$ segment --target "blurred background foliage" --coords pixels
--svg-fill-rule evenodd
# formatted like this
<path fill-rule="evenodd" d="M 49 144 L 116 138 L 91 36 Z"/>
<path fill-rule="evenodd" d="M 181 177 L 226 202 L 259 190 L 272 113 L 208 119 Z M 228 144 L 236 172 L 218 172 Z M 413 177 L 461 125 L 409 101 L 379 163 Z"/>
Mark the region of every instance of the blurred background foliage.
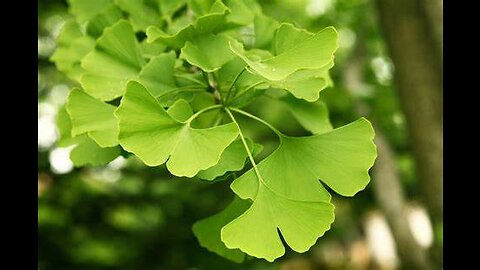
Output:
<path fill-rule="evenodd" d="M 395 233 L 398 228 L 389 216 L 389 209 L 375 190 L 375 183 L 382 174 L 372 172 L 372 183 L 352 199 L 333 195 L 336 219 L 331 229 L 307 253 L 299 254 L 287 249 L 286 255 L 272 264 L 262 260 L 250 259 L 242 264 L 235 264 L 200 247 L 191 230 L 193 222 L 222 210 L 234 197 L 226 181 L 212 184 L 192 179 L 172 178 L 163 166 L 152 168 L 146 166 L 136 159 L 120 157 L 103 167 L 74 168 L 68 157 L 70 148 L 60 148 L 55 145 L 59 135 L 55 125 L 56 114 L 74 83 L 58 71 L 48 59 L 56 48 L 55 40 L 63 24 L 69 17 L 66 0 L 38 0 L 38 255 L 39 269 L 278 269 L 417 269 L 407 267 L 408 254 L 402 253 L 402 237 Z M 328 105 L 332 125 L 337 128 L 364 115 L 372 121 L 377 132 L 385 141 L 391 151 L 402 197 L 408 229 L 420 251 L 429 251 L 428 268 L 437 270 L 441 264 L 442 222 L 429 214 L 423 195 L 417 165 L 408 134 L 407 120 L 400 104 L 397 86 L 394 80 L 396 71 L 385 41 L 375 2 L 370 0 L 265 0 L 260 2 L 265 13 L 281 21 L 289 22 L 314 32 L 332 24 L 339 31 L 340 47 L 336 54 L 335 66 L 331 71 L 334 86 L 321 92 L 320 98 Z M 306 134 L 284 107 L 269 98 L 259 98 L 248 110 L 261 116 L 288 134 Z M 264 154 L 270 152 L 276 144 L 275 136 L 261 126 L 249 121 L 247 135 L 265 146 Z"/>

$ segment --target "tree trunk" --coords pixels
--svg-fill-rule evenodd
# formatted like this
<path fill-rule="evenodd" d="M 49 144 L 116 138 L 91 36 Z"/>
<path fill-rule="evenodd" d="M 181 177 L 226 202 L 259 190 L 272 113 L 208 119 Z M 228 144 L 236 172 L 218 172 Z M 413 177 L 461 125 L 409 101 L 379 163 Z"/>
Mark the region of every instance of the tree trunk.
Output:
<path fill-rule="evenodd" d="M 373 176 L 372 185 L 375 196 L 392 230 L 393 235 L 396 241 L 397 247 L 402 265 L 402 269 L 429 269 L 428 257 L 424 249 L 421 248 L 414 238 L 410 229 L 407 217 L 404 197 L 404 193 L 399 176 L 394 153 L 391 147 L 380 130 L 376 129 L 375 143 L 377 147 L 378 156 L 373 171 Z"/>
<path fill-rule="evenodd" d="M 371 183 L 376 200 L 386 218 L 393 235 L 402 265 L 402 269 L 420 269 L 418 270 L 430 269 L 430 263 L 426 251 L 422 249 L 416 241 L 410 229 L 407 217 L 405 201 L 405 196 L 398 170 L 394 151 L 384 136 L 381 130 L 375 125 L 376 119 L 371 119 L 376 132 L 375 141 L 377 149 L 378 157 L 373 168 L 372 182 Z M 363 87 L 364 70 L 365 64 L 365 43 L 360 37 L 357 44 L 344 69 L 344 83 L 353 98 L 355 90 Z M 356 112 L 362 116 L 368 115 L 369 108 L 367 104 L 358 99 L 354 104 Z"/>
<path fill-rule="evenodd" d="M 431 4 L 439 0 L 377 0 L 377 5 L 384 34 L 395 69 L 395 79 L 399 93 L 400 101 L 406 117 L 410 141 L 416 161 L 419 180 L 422 186 L 425 203 L 435 224 L 442 222 L 443 218 L 443 93 L 442 56 L 437 52 L 438 44 L 438 28 L 430 29 L 431 25 L 441 24 L 441 21 L 434 24 L 433 20 L 438 19 L 438 12 L 425 11 L 425 7 L 440 6 Z M 424 14 L 433 14 L 428 17 Z"/>

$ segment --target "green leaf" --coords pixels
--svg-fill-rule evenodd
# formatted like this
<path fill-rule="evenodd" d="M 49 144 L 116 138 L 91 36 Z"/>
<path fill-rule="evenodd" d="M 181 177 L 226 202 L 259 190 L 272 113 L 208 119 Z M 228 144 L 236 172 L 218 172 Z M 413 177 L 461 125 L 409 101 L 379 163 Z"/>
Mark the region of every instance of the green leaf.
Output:
<path fill-rule="evenodd" d="M 90 96 L 80 89 L 72 89 L 67 100 L 66 108 L 70 116 L 72 126 L 71 133 L 72 137 L 85 133 L 87 133 L 96 143 L 102 147 L 109 147 L 118 145 L 118 123 L 113 113 L 116 107 L 101 101 Z"/>
<path fill-rule="evenodd" d="M 230 13 L 226 17 L 227 22 L 233 23 L 239 25 L 247 25 L 253 23 L 255 15 L 261 13 L 261 8 L 259 4 L 255 1 L 251 0 L 225 0 L 225 5 L 230 9 Z"/>
<path fill-rule="evenodd" d="M 145 63 L 141 55 L 141 51 L 132 28 L 130 24 L 124 20 L 120 20 L 112 26 L 105 28 L 103 35 L 97 40 L 94 50 L 87 54 L 83 59 L 81 65 L 87 72 L 81 78 L 81 83 L 86 92 L 96 98 L 107 101 L 121 96 L 125 89 L 125 85 L 128 80 L 136 77 Z"/>
<path fill-rule="evenodd" d="M 159 25 L 161 22 L 161 20 L 156 7 L 149 6 L 144 0 L 115 0 L 115 4 L 119 6 L 122 10 L 128 13 L 130 21 L 135 31 L 145 31 L 146 28 L 151 25 Z M 160 1 L 163 2 L 171 2 L 171 0 L 167 1 Z"/>
<path fill-rule="evenodd" d="M 91 19 L 102 11 L 105 7 L 109 6 L 112 2 L 112 0 L 68 0 L 69 6 L 69 11 L 74 14 L 79 23 L 85 22 Z"/>
<path fill-rule="evenodd" d="M 178 99 L 173 105 L 168 108 L 167 112 L 171 117 L 180 122 L 184 122 L 188 120 L 193 114 L 193 111 L 191 107 L 188 102 L 183 99 Z"/>
<path fill-rule="evenodd" d="M 220 236 L 221 228 L 247 210 L 251 204 L 248 200 L 242 200 L 235 196 L 234 200 L 222 211 L 214 215 L 196 222 L 192 227 L 194 235 L 196 236 L 201 246 L 223 257 L 238 263 L 241 263 L 245 258 L 245 254 L 237 249 L 228 249 L 221 240 Z"/>
<path fill-rule="evenodd" d="M 106 164 L 113 160 L 120 155 L 121 151 L 121 147 L 117 146 L 113 147 L 102 148 L 90 138 L 86 136 L 82 136 L 81 142 L 72 150 L 70 154 L 70 158 L 75 166 L 79 167 L 87 165 L 97 166 Z"/>
<path fill-rule="evenodd" d="M 187 0 L 170 0 L 168 1 L 159 1 L 159 9 L 162 15 L 170 18 L 174 13 L 184 5 L 186 4 Z"/>
<path fill-rule="evenodd" d="M 171 51 L 170 52 L 161 54 L 151 59 L 148 64 L 143 67 L 139 75 L 139 80 L 149 91 L 152 95 L 157 96 L 165 93 L 173 89 L 177 88 L 174 77 L 175 71 L 175 65 L 176 57 L 175 52 Z"/>
<path fill-rule="evenodd" d="M 59 139 L 56 144 L 60 147 L 65 147 L 79 142 L 79 137 L 81 136 L 76 137 L 72 137 L 71 132 L 72 126 L 71 122 L 70 117 L 64 105 L 58 110 L 56 118 L 56 124 L 59 136 Z"/>
<path fill-rule="evenodd" d="M 122 18 L 122 14 L 121 10 L 117 7 L 112 4 L 106 7 L 102 12 L 96 15 L 90 19 L 86 27 L 86 30 L 89 35 L 96 38 L 100 37 L 103 33 L 103 30 L 107 27 L 112 25 Z"/>
<path fill-rule="evenodd" d="M 178 49 L 182 48 L 187 40 L 191 40 L 194 36 L 217 32 L 223 30 L 227 27 L 225 23 L 225 17 L 228 13 L 228 9 L 221 1 L 217 0 L 212 6 L 210 11 L 208 14 L 198 17 L 193 23 L 189 24 L 174 34 L 167 34 L 159 28 L 155 26 L 149 26 L 146 30 L 147 38 L 147 42 L 159 42 L 171 47 Z"/>
<path fill-rule="evenodd" d="M 57 48 L 51 57 L 50 60 L 54 62 L 58 70 L 66 74 L 70 78 L 78 82 L 80 78 L 85 71 L 80 65 L 81 59 L 89 52 L 93 49 L 95 42 L 91 37 L 85 35 L 81 32 L 80 28 L 76 22 L 72 21 L 65 23 L 57 39 Z"/>
<path fill-rule="evenodd" d="M 159 102 L 138 82 L 133 81 L 128 83 L 126 92 L 119 107 L 115 113 L 119 121 L 120 132 L 119 137 L 120 143 L 125 150 L 132 152 L 148 166 L 157 166 L 166 162 L 168 170 L 176 176 L 192 177 L 201 171 L 217 164 L 223 151 L 238 136 L 238 131 L 233 123 L 206 129 L 197 129 L 191 128 L 188 122 L 180 122 L 171 117 L 163 108 Z"/>
<path fill-rule="evenodd" d="M 210 11 L 211 7 L 215 1 L 216 0 L 188 0 L 188 4 L 190 8 L 194 13 L 197 16 L 201 16 L 205 15 Z"/>
<path fill-rule="evenodd" d="M 237 42 L 231 42 L 230 45 L 231 50 L 246 62 L 251 70 L 267 79 L 271 81 L 278 81 L 284 79 L 296 71 L 303 69 L 319 69 L 329 64 L 333 59 L 333 54 L 338 47 L 338 37 L 336 30 L 332 27 L 327 27 L 316 34 L 298 43 L 294 46 L 271 58 L 260 60 L 248 57 L 241 43 Z"/>
<path fill-rule="evenodd" d="M 267 49 L 269 48 L 272 42 L 274 35 L 275 31 L 278 27 L 279 23 L 275 20 L 269 17 L 261 14 L 255 16 L 254 21 L 254 26 L 255 40 L 254 45 L 256 48 Z"/>
<path fill-rule="evenodd" d="M 229 38 L 225 35 L 217 35 L 209 34 L 195 37 L 191 41 L 187 41 L 181 51 L 181 57 L 191 64 L 199 67 L 206 72 L 211 72 L 216 71 L 235 56 L 228 47 Z"/>
<path fill-rule="evenodd" d="M 272 47 L 274 55 L 278 55 L 293 48 L 298 44 L 305 41 L 309 38 L 315 35 L 314 34 L 303 29 L 298 28 L 291 24 L 287 23 L 282 23 L 276 30 L 274 34 L 273 45 Z"/>
<path fill-rule="evenodd" d="M 253 168 L 234 181 L 230 187 L 242 199 L 252 199 L 254 203 L 250 209 L 222 229 L 222 241 L 230 248 L 238 248 L 251 255 L 271 261 L 283 255 L 284 249 L 276 230 L 278 228 L 289 246 L 295 251 L 302 252 L 308 250 L 323 233 L 328 229 L 334 218 L 333 207 L 329 202 L 331 197 L 318 179 L 341 195 L 350 196 L 365 188 L 370 179 L 368 171 L 373 165 L 376 155 L 376 150 L 373 141 L 374 132 L 370 123 L 366 119 L 362 118 L 350 124 L 323 134 L 297 138 L 280 135 L 280 146 L 269 156 L 257 165 L 258 176 Z"/>
<path fill-rule="evenodd" d="M 231 249 L 238 248 L 242 251 L 248 254 L 259 258 L 263 258 L 271 262 L 285 253 L 285 249 L 279 236 L 277 231 L 277 227 L 288 245 L 294 250 L 298 252 L 304 252 L 308 250 L 324 232 L 330 229 L 330 225 L 334 220 L 334 206 L 328 202 L 320 201 L 312 202 L 289 199 L 274 192 L 265 185 L 260 185 L 258 192 L 252 205 L 247 211 L 223 227 L 221 231 L 221 240 L 225 243 L 226 247 Z"/>
<path fill-rule="evenodd" d="M 300 100 L 289 95 L 281 99 L 299 123 L 307 130 L 314 134 L 321 134 L 332 130 L 333 128 L 331 123 L 329 119 L 327 106 L 322 101 L 310 102 Z"/>
<path fill-rule="evenodd" d="M 291 93 L 297 98 L 305 99 L 310 102 L 317 100 L 321 91 L 327 87 L 331 85 L 329 77 L 328 71 L 334 64 L 332 60 L 331 62 L 322 68 L 318 69 L 299 70 L 286 77 L 285 79 L 277 81 L 270 81 L 271 86 L 286 90 Z"/>
<path fill-rule="evenodd" d="M 247 154 L 241 140 L 236 140 L 226 148 L 222 154 L 218 163 L 214 166 L 205 170 L 200 171 L 196 176 L 202 179 L 211 181 L 218 177 L 223 175 L 227 172 L 232 171 L 237 171 L 241 170 L 244 166 L 247 158 Z M 251 140 L 247 140 L 247 144 L 248 144 L 251 152 L 255 151 L 254 150 L 254 145 Z"/>

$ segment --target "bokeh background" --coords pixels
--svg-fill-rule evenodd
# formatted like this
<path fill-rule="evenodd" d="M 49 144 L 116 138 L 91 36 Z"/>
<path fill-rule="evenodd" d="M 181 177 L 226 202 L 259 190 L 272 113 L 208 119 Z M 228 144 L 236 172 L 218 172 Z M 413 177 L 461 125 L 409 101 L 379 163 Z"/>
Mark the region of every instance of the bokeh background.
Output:
<path fill-rule="evenodd" d="M 70 16 L 66 0 L 38 0 L 38 269 L 148 269 L 269 269 L 294 270 L 333 269 L 441 269 L 443 248 L 443 57 L 442 24 L 443 2 L 439 0 L 260 0 L 265 14 L 315 32 L 331 24 L 339 31 L 340 45 L 331 74 L 335 85 L 321 92 L 321 98 L 329 107 L 331 121 L 336 128 L 363 116 L 371 120 L 376 131 L 376 141 L 379 157 L 371 173 L 372 179 L 367 188 L 351 199 L 333 195 L 336 219 L 331 229 L 307 253 L 299 254 L 287 249 L 286 255 L 271 264 L 263 260 L 251 259 L 239 266 L 200 247 L 191 230 L 193 222 L 222 210 L 233 197 L 226 181 L 212 184 L 192 179 L 172 178 L 163 166 L 152 168 L 145 166 L 137 159 L 120 157 L 103 167 L 74 168 L 68 157 L 70 149 L 56 147 L 58 135 L 55 125 L 56 111 L 65 102 L 68 91 L 73 85 L 48 59 L 56 48 L 55 40 L 63 24 Z M 304 132 L 288 113 L 269 99 L 259 99 L 255 106 L 248 109 L 290 134 L 300 135 Z M 249 122 L 251 138 L 264 145 L 267 152 L 275 146 L 276 139 L 265 128 Z"/>

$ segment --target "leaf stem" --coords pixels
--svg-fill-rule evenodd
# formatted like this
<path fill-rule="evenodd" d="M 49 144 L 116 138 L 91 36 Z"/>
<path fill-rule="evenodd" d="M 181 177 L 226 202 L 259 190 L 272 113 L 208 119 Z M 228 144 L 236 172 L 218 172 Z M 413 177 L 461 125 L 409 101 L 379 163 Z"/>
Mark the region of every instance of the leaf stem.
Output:
<path fill-rule="evenodd" d="M 206 88 L 187 86 L 182 87 L 174 88 L 166 92 L 160 94 L 155 97 L 158 99 L 167 95 L 170 94 L 177 92 L 204 92 Z"/>
<path fill-rule="evenodd" d="M 221 108 L 224 106 L 220 104 L 215 104 L 217 105 L 214 105 L 204 108 L 201 110 L 192 115 L 186 122 L 189 126 L 191 122 L 201 114 L 214 109 Z"/>
<path fill-rule="evenodd" d="M 265 125 L 269 128 L 280 137 L 280 138 L 284 136 L 281 132 L 272 125 L 264 120 L 258 117 L 251 114 L 240 109 L 234 108 L 230 108 L 231 110 L 248 117 L 260 122 Z"/>
<path fill-rule="evenodd" d="M 236 76 L 232 82 L 231 87 L 230 85 L 229 89 L 227 93 L 227 96 L 225 100 L 225 103 L 228 102 L 229 99 L 233 88 L 235 85 L 235 84 L 240 77 L 246 70 L 246 65 Z"/>
<path fill-rule="evenodd" d="M 263 83 L 265 82 L 263 81 L 259 81 L 261 82 L 258 82 L 252 85 L 247 88 L 237 96 L 236 96 L 229 102 L 232 102 L 238 99 L 242 96 L 246 94 L 250 90 L 257 86 L 262 84 Z"/>
<path fill-rule="evenodd" d="M 232 113 L 229 108 L 225 108 L 226 111 L 230 117 L 237 127 L 239 131 L 239 135 L 246 151 L 250 161 L 251 162 L 254 169 L 256 175 L 260 182 L 264 183 L 263 179 L 260 174 L 259 170 L 251 152 L 246 141 L 242 131 L 238 123 L 234 117 Z M 234 108 L 232 108 L 230 109 L 234 110 Z"/>

